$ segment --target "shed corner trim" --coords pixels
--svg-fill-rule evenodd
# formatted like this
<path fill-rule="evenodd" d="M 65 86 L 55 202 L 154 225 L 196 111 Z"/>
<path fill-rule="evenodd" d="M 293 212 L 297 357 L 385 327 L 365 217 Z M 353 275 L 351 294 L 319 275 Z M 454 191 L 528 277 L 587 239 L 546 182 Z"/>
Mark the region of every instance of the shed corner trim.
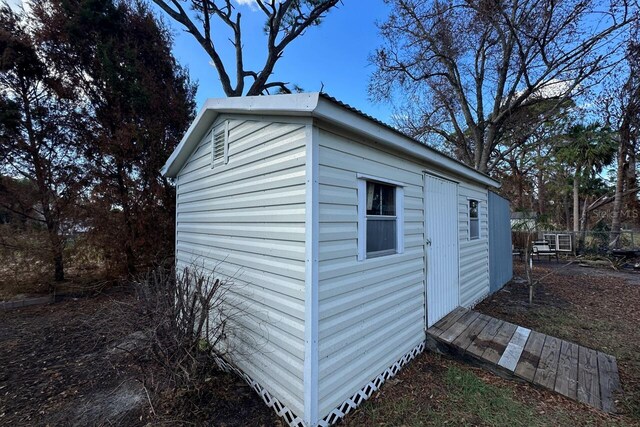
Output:
<path fill-rule="evenodd" d="M 305 345 L 304 372 L 304 421 L 309 426 L 318 426 L 319 416 L 319 359 L 318 340 L 319 318 L 318 288 L 319 280 L 318 272 L 319 264 L 319 141 L 318 128 L 310 124 L 306 126 L 306 165 L 305 173 L 306 177 L 305 222 Z"/>

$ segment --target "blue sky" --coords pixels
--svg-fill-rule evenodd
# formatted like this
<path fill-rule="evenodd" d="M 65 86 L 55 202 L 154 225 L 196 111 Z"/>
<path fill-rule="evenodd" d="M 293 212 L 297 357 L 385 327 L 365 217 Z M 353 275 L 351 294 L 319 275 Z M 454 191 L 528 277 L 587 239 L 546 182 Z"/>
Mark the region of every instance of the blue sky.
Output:
<path fill-rule="evenodd" d="M 368 59 L 380 43 L 376 22 L 386 18 L 390 9 L 382 0 L 344 0 L 338 7 L 330 11 L 320 26 L 311 28 L 287 47 L 282 58 L 277 63 L 272 80 L 286 81 L 299 86 L 309 92 L 323 90 L 333 96 L 385 122 L 391 122 L 391 106 L 383 104 L 376 104 L 368 99 L 367 86 L 373 68 Z M 174 54 L 180 63 L 188 69 L 192 79 L 198 82 L 197 105 L 198 110 L 207 98 L 224 96 L 217 74 L 205 52 L 190 34 L 185 33 L 181 25 L 175 22 L 149 1 L 154 9 L 174 31 Z M 252 0 L 233 0 L 241 14 L 246 69 L 260 69 L 265 57 L 264 14 L 251 5 Z M 228 40 L 229 34 L 222 33 L 215 41 L 224 62 L 234 62 L 234 53 Z M 15 8 L 23 4 L 24 0 L 2 0 Z"/>
<path fill-rule="evenodd" d="M 346 0 L 338 8 L 331 11 L 320 26 L 309 29 L 304 35 L 291 43 L 276 66 L 273 80 L 281 80 L 296 84 L 306 91 L 319 91 L 323 84 L 325 92 L 383 121 L 390 122 L 391 108 L 387 105 L 375 104 L 368 99 L 367 85 L 374 66 L 369 64 L 368 57 L 380 43 L 375 23 L 386 18 L 389 8 L 382 0 Z M 174 28 L 175 40 L 174 53 L 180 63 L 188 68 L 191 78 L 198 81 L 197 104 L 199 108 L 207 98 L 224 96 L 215 70 L 200 45 L 176 23 L 167 18 L 165 22 Z M 248 5 L 237 5 L 242 14 L 245 59 L 246 69 L 253 63 L 257 67 L 263 62 L 265 54 L 263 27 L 265 15 Z M 223 35 L 217 42 L 224 60 L 234 62 L 234 57 L 227 36 Z"/>

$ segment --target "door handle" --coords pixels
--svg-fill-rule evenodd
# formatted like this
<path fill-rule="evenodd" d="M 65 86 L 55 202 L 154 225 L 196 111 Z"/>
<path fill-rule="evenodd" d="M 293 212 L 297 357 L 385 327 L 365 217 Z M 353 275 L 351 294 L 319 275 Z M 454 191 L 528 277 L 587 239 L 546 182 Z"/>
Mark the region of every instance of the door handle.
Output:
<path fill-rule="evenodd" d="M 431 243 L 431 239 L 426 239 L 425 243 L 427 246 L 431 246 L 432 242 Z"/>

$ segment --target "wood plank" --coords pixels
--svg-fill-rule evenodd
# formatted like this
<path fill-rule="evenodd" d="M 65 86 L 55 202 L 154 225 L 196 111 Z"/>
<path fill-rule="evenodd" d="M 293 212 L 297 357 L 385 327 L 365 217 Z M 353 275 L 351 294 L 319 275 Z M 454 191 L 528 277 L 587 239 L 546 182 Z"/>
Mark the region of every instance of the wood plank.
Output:
<path fill-rule="evenodd" d="M 428 329 L 428 332 L 433 336 L 438 337 L 460 318 L 460 317 L 470 310 L 462 307 L 458 307 L 450 313 L 445 316 Z"/>
<path fill-rule="evenodd" d="M 467 352 L 476 356 L 480 358 L 498 331 L 500 327 L 504 322 L 498 319 L 491 318 L 486 325 L 466 349 Z"/>
<path fill-rule="evenodd" d="M 615 401 L 615 393 L 620 392 L 621 389 L 617 365 L 615 357 L 609 355 L 598 351 L 598 367 L 600 383 L 600 387 L 602 410 L 606 412 L 612 413 L 616 412 Z"/>
<path fill-rule="evenodd" d="M 483 359 L 491 363 L 497 364 L 514 334 L 518 326 L 508 322 L 503 322 L 503 323 L 494 337 L 482 355 Z"/>
<path fill-rule="evenodd" d="M 523 327 L 518 326 L 497 364 L 513 372 L 515 369 L 523 351 L 526 343 L 531 332 L 531 330 Z"/>
<path fill-rule="evenodd" d="M 463 331 L 467 329 L 472 322 L 479 316 L 479 313 L 473 311 L 469 311 L 462 316 L 450 327 L 439 336 L 439 339 L 444 341 L 450 343 L 460 335 Z"/>
<path fill-rule="evenodd" d="M 484 328 L 491 318 L 482 314 L 480 314 L 470 325 L 469 327 L 452 342 L 452 344 L 462 350 L 466 350 L 473 340 L 475 340 L 478 335 Z"/>
<path fill-rule="evenodd" d="M 445 330 L 459 319 L 463 315 L 469 311 L 469 310 L 463 307 L 459 306 L 453 310 L 433 325 L 435 327 L 440 329 L 444 331 Z"/>
<path fill-rule="evenodd" d="M 489 363 L 494 363 L 512 372 L 518 377 L 607 412 L 615 412 L 615 394 L 620 391 L 620 383 L 616 359 L 612 356 L 509 323 L 462 307 L 458 307 L 426 331 L 431 335 Z"/>
<path fill-rule="evenodd" d="M 602 409 L 602 404 L 600 400 L 600 385 L 598 373 L 598 353 L 594 350 L 584 347 L 580 347 L 578 353 L 578 401 L 594 406 L 599 409 Z"/>
<path fill-rule="evenodd" d="M 530 334 L 519 361 L 514 372 L 517 376 L 533 383 L 533 381 L 540 359 L 541 354 L 546 336 L 546 335 L 533 330 Z"/>
<path fill-rule="evenodd" d="M 539 364 L 534 377 L 534 383 L 549 389 L 553 390 L 555 386 L 555 382 L 557 370 L 561 347 L 561 340 L 555 337 L 547 336 L 541 353 Z"/>
<path fill-rule="evenodd" d="M 577 397 L 580 402 L 586 403 L 599 409 L 602 408 L 600 396 L 600 387 L 598 375 L 597 354 L 595 350 L 580 346 L 579 351 L 578 379 L 577 390 Z"/>
<path fill-rule="evenodd" d="M 562 341 L 561 346 L 555 385 L 555 391 L 568 397 L 575 400 L 577 396 L 578 368 L 578 357 L 579 345 L 565 341 Z"/>

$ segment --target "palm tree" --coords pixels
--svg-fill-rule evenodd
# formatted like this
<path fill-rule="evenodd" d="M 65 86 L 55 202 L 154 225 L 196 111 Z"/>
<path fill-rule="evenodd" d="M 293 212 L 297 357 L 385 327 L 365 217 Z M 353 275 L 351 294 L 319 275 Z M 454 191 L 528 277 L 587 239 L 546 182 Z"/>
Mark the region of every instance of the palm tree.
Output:
<path fill-rule="evenodd" d="M 585 194 L 585 208 L 583 209 L 581 222 L 579 197 L 581 185 L 594 181 L 604 168 L 613 162 L 617 147 L 615 139 L 612 132 L 598 123 L 592 123 L 587 125 L 579 124 L 572 126 L 563 137 L 563 141 L 557 151 L 558 159 L 573 170 L 573 231 L 578 232 L 586 226 L 586 207 L 589 194 Z"/>

